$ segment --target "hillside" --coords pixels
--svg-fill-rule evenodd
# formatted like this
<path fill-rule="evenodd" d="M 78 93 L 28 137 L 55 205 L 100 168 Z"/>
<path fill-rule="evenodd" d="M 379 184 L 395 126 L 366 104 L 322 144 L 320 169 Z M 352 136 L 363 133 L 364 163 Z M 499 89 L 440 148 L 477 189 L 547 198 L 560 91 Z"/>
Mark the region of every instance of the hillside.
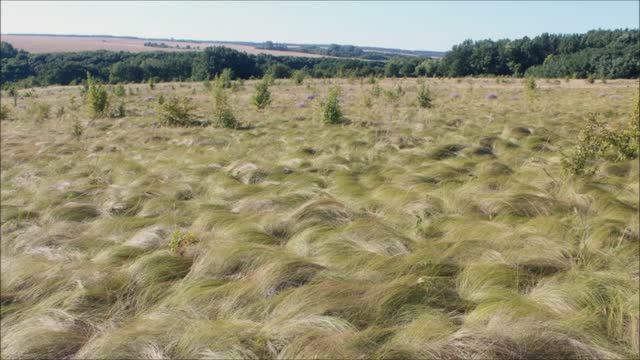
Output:
<path fill-rule="evenodd" d="M 99 36 L 64 36 L 40 34 L 36 35 L 25 35 L 3 34 L 1 37 L 2 41 L 9 43 L 16 48 L 33 53 L 77 52 L 102 50 L 136 52 L 163 51 L 189 51 L 200 50 L 212 46 L 223 46 L 251 54 L 267 54 L 277 56 L 319 57 L 320 55 L 291 51 L 285 51 L 258 49 L 252 45 L 229 42 L 201 41 L 180 41 L 168 39 L 145 39 L 133 37 Z M 165 43 L 168 47 L 160 47 L 144 46 L 145 42 Z"/>

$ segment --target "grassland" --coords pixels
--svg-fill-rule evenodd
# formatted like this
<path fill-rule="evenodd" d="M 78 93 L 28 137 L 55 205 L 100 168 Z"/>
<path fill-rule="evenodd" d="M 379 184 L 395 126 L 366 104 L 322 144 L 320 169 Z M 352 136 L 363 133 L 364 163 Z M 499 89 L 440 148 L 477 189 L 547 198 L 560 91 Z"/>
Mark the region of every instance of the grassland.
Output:
<path fill-rule="evenodd" d="M 201 83 L 165 83 L 151 90 L 145 85 L 127 85 L 126 118 L 89 120 L 78 87 L 52 87 L 33 90 L 36 97 L 18 99 L 17 108 L 4 92 L 1 101 L 12 111 L 1 129 L 2 270 L 1 285 L 2 313 L 1 341 L 3 358 L 427 358 L 431 359 L 544 358 L 639 358 L 639 162 L 599 160 L 595 175 L 574 176 L 563 172 L 560 158 L 572 148 L 589 112 L 597 112 L 611 125 L 628 121 L 638 81 L 609 80 L 608 84 L 538 80 L 538 90 L 528 94 L 520 78 L 498 83 L 492 79 L 429 79 L 434 108 L 417 107 L 415 79 L 385 79 L 374 85 L 362 80 L 306 80 L 302 86 L 282 79 L 271 88 L 273 103 L 258 112 L 251 103 L 254 81 L 228 93 L 242 130 L 202 127 L 174 128 L 157 126 L 156 99 L 176 94 L 192 97 L 202 120 L 211 115 L 212 99 Z M 323 125 L 318 107 L 333 82 L 342 84 L 341 104 L 349 125 Z M 395 89 L 401 85 L 403 96 L 371 95 L 371 88 Z M 48 118 L 34 110 L 34 103 L 51 105 Z"/>

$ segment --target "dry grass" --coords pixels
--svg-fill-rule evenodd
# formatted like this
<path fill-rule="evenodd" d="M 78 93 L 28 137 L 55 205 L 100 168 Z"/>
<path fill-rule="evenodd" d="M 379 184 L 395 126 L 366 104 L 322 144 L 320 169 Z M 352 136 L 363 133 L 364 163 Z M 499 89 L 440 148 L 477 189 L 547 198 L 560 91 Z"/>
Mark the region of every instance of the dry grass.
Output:
<path fill-rule="evenodd" d="M 627 121 L 637 81 L 616 80 L 601 84 L 540 82 L 535 97 L 527 96 L 521 79 L 499 84 L 490 79 L 429 80 L 434 108 L 418 107 L 416 79 L 386 79 L 378 83 L 386 91 L 401 83 L 407 94 L 397 99 L 373 98 L 369 109 L 361 101 L 372 86 L 358 80 L 306 80 L 304 86 L 281 80 L 271 87 L 273 103 L 262 111 L 252 107 L 253 81 L 228 94 L 241 129 L 206 127 L 159 127 L 154 97 L 189 96 L 197 107 L 194 118 L 211 120 L 212 98 L 200 83 L 166 83 L 151 90 L 145 85 L 127 85 L 126 118 L 88 120 L 85 105 L 72 109 L 69 98 L 81 99 L 79 87 L 52 87 L 34 90 L 38 98 L 21 98 L 16 109 L 4 93 L 1 102 L 11 108 L 10 119 L 2 122 L 1 174 L 2 225 L 1 340 L 2 358 L 477 358 L 637 358 L 639 353 L 639 297 L 638 161 L 600 162 L 597 175 L 576 177 L 561 172 L 560 155 L 572 146 L 587 113 L 597 111 L 610 123 Z M 341 106 L 350 125 L 324 125 L 319 104 L 335 82 L 342 86 Z M 50 118 L 35 120 L 28 110 L 34 102 L 51 106 Z M 176 252 L 172 234 L 190 234 Z M 84 128 L 79 138 L 72 133 L 76 121 Z M 60 117 L 52 115 L 63 105 L 66 110 Z"/>

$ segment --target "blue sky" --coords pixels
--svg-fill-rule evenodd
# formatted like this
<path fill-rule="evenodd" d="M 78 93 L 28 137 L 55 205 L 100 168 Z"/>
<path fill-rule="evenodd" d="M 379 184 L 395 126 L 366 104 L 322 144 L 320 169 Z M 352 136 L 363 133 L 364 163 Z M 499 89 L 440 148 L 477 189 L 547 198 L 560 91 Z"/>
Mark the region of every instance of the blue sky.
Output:
<path fill-rule="evenodd" d="M 638 28 L 639 1 L 530 1 L 512 1 L 344 2 L 154 2 L 150 1 L 134 2 L 65 2 L 61 1 L 39 2 L 22 2 L 1 0 L 1 33 L 104 34 L 146 37 L 198 39 L 202 40 L 271 41 L 297 43 L 332 43 L 428 50 L 446 50 L 465 39 L 512 38 L 537 35 L 544 32 L 555 33 L 569 33 L 584 32 L 591 29 Z"/>

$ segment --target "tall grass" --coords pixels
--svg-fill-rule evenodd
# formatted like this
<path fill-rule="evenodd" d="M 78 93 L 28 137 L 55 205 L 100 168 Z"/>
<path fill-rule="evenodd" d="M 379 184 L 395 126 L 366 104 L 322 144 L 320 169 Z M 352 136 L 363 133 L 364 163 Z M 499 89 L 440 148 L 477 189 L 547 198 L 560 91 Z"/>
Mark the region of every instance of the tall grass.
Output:
<path fill-rule="evenodd" d="M 609 79 L 605 85 L 575 80 L 560 84 L 538 80 L 535 101 L 525 99 L 528 89 L 521 83 L 478 78 L 461 81 L 443 79 L 429 82 L 429 94 L 438 104 L 427 111 L 419 109 L 420 83 L 413 80 L 374 79 L 363 83 L 346 79 L 306 80 L 302 87 L 289 80 L 269 85 L 273 103 L 259 110 L 251 102 L 257 80 L 232 90 L 217 87 L 215 95 L 203 94 L 203 83 L 157 84 L 151 95 L 146 85 L 127 85 L 126 112 L 122 118 L 87 120 L 85 107 L 69 106 L 69 98 L 79 95 L 76 87 L 33 89 L 33 96 L 14 108 L 12 97 L 1 97 L 0 105 L 11 107 L 11 121 L 1 122 L 0 343 L 3 358 L 227 358 L 631 359 L 639 356 L 639 168 L 637 159 L 621 157 L 613 145 L 586 163 L 594 172 L 574 175 L 564 171 L 562 157 L 582 145 L 579 134 L 590 114 L 598 112 L 603 132 L 627 128 L 630 120 L 638 122 L 631 107 L 638 82 Z M 29 105 L 37 102 L 66 112 L 36 121 Z M 200 117 L 218 121 L 219 126 L 190 126 Z M 347 113 L 352 126 L 329 126 L 323 121 L 326 108 L 329 123 L 341 123 Z M 486 93 L 497 94 L 497 99 L 485 100 Z M 602 91 L 620 98 L 600 97 Z"/>

